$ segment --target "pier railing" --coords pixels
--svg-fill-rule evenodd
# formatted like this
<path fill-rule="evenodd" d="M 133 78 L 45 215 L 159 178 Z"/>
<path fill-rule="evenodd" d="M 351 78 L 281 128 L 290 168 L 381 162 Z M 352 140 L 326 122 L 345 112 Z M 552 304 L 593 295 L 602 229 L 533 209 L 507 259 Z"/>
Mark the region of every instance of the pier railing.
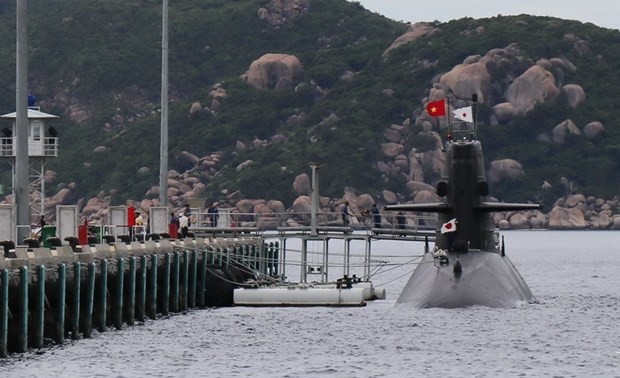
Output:
<path fill-rule="evenodd" d="M 310 232 L 312 228 L 312 216 L 311 212 L 261 213 L 231 213 L 223 209 L 218 214 L 217 220 L 212 220 L 211 215 L 201 210 L 191 212 L 189 231 L 198 234 L 229 233 L 241 234 L 246 233 L 260 233 L 268 231 L 287 232 Z M 349 216 L 347 225 L 345 225 L 340 212 L 319 212 L 316 216 L 316 232 L 349 232 L 357 230 L 366 230 L 381 234 L 386 234 L 390 233 L 408 235 L 412 235 L 420 231 L 429 231 L 436 229 L 437 215 L 415 214 L 402 214 L 400 223 L 396 213 L 392 212 L 381 214 L 381 221 L 376 225 L 371 216 L 358 214 Z"/>

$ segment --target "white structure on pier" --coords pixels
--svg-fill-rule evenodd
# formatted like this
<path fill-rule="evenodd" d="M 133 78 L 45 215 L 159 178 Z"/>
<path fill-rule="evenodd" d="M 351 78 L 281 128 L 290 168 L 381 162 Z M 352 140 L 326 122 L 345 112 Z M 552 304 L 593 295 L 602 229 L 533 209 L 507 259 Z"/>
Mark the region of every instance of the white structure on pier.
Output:
<path fill-rule="evenodd" d="M 45 213 L 45 184 L 44 180 L 45 170 L 45 166 L 50 159 L 58 156 L 58 142 L 57 133 L 54 127 L 46 127 L 46 121 L 51 119 L 58 118 L 58 116 L 42 112 L 38 107 L 29 107 L 27 112 L 28 116 L 28 140 L 29 180 L 28 184 L 31 200 L 30 205 L 35 215 L 40 215 Z M 0 126 L 0 157 L 7 159 L 13 170 L 13 176 L 12 188 L 16 188 L 15 176 L 16 142 L 16 112 L 0 116 L 0 118 L 12 120 L 11 126 Z"/>

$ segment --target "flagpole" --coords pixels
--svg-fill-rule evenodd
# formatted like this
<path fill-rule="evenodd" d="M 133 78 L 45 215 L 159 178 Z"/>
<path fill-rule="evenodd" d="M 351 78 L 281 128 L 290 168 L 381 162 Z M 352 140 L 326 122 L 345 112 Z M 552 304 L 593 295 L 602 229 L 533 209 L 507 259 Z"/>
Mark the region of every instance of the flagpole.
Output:
<path fill-rule="evenodd" d="M 447 111 L 446 111 L 448 118 L 448 134 L 450 137 L 450 139 L 453 139 L 452 120 L 450 106 L 450 101 L 448 96 L 446 96 L 447 106 Z"/>
<path fill-rule="evenodd" d="M 474 93 L 473 95 L 472 93 L 472 100 L 473 104 L 472 108 L 473 126 L 474 137 L 478 138 L 477 137 L 477 105 L 478 95 Z"/>

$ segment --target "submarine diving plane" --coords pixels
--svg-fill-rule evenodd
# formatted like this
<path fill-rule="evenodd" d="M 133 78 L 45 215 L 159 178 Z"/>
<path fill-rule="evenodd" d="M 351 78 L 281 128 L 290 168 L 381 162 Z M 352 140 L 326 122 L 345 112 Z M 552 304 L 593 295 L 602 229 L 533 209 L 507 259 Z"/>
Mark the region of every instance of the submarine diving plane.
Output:
<path fill-rule="evenodd" d="M 438 203 L 388 205 L 385 210 L 423 212 L 433 212 L 438 214 L 438 224 L 434 249 L 430 251 L 427 243 L 426 252 L 401 293 L 396 305 L 405 304 L 420 308 L 431 307 L 457 308 L 477 305 L 491 307 L 515 307 L 534 300 L 534 296 L 525 281 L 505 253 L 505 247 L 496 232 L 491 213 L 496 212 L 532 210 L 542 208 L 540 204 L 488 202 L 489 189 L 485 172 L 481 143 L 475 137 L 475 121 L 474 132 L 470 132 L 462 139 L 452 140 L 450 131 L 447 145 L 445 164 L 441 180 L 436 187 L 438 195 L 444 199 Z"/>

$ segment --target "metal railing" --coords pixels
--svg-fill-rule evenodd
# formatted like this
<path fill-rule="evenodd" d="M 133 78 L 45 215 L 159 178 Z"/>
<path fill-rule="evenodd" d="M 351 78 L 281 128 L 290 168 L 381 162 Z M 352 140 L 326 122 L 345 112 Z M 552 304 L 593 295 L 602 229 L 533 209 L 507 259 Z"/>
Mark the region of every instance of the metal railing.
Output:
<path fill-rule="evenodd" d="M 58 138 L 52 137 L 45 137 L 36 139 L 29 137 L 28 140 L 28 155 L 38 157 L 38 156 L 53 157 L 58 157 Z M 15 137 L 2 137 L 0 140 L 0 156 L 6 156 L 15 157 L 15 152 L 14 146 L 15 144 Z"/>
<path fill-rule="evenodd" d="M 312 213 L 308 212 L 262 213 L 237 213 L 219 212 L 215 227 L 213 227 L 210 216 L 206 211 L 194 211 L 190 217 L 190 231 L 206 231 L 214 229 L 244 232 L 279 230 L 302 230 L 311 228 Z M 327 230 L 331 229 L 338 230 L 360 230 L 379 229 L 387 231 L 409 233 L 421 230 L 435 230 L 437 219 L 436 215 L 416 214 L 412 213 L 404 214 L 399 224 L 396 212 L 381 213 L 381 227 L 377 228 L 371 216 L 359 215 L 349 216 L 349 226 L 344 224 L 341 212 L 319 212 L 316 217 L 318 229 Z"/>

